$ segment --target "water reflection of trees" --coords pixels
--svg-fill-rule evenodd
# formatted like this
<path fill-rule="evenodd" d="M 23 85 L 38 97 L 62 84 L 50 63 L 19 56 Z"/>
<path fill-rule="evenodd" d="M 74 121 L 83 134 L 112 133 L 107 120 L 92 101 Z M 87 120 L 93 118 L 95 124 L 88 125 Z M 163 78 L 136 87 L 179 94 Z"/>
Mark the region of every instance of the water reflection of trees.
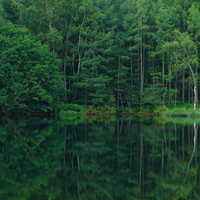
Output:
<path fill-rule="evenodd" d="M 78 190 L 73 191 L 78 194 L 80 199 L 191 199 L 199 193 L 197 189 L 199 181 L 198 173 L 199 169 L 198 160 L 199 156 L 197 152 L 198 145 L 197 140 L 199 140 L 197 129 L 197 124 L 194 126 L 189 125 L 185 126 L 182 125 L 169 123 L 165 124 L 137 121 L 131 120 L 119 120 L 103 126 L 97 124 L 90 126 L 86 125 L 71 131 L 74 133 L 74 140 L 70 140 L 72 146 L 70 148 L 73 152 L 68 151 L 67 155 L 72 158 L 73 168 L 70 168 L 75 174 L 73 186 Z M 86 129 L 86 134 L 80 133 Z"/>
<path fill-rule="evenodd" d="M 156 171 L 153 167 L 151 170 L 150 176 L 155 184 L 153 191 L 156 191 L 152 199 L 196 199 L 195 195 L 197 198 L 199 190 L 198 186 L 199 180 L 198 174 L 199 168 L 199 155 L 197 151 L 198 141 L 199 140 L 198 133 L 198 126 L 194 121 L 192 126 L 191 122 L 190 125 L 185 125 L 173 123 L 166 123 L 161 130 L 161 134 L 163 134 L 164 141 L 162 141 L 162 148 L 158 146 L 157 152 L 162 152 L 162 156 L 158 153 L 153 156 L 153 160 L 156 160 L 162 162 L 162 171 L 158 168 Z M 156 197 L 156 193 L 161 195 L 158 196 L 160 197 Z M 156 166 L 159 166 L 158 162 Z"/>
<path fill-rule="evenodd" d="M 15 199 L 60 200 L 71 199 L 94 200 L 149 199 L 155 200 L 168 199 L 198 199 L 199 191 L 200 174 L 199 165 L 199 154 L 198 150 L 200 137 L 198 135 L 198 123 L 189 123 L 187 125 L 150 119 L 138 119 L 125 119 L 110 120 L 106 123 L 98 122 L 88 122 L 80 119 L 68 120 L 39 119 L 16 122 L 11 121 L 7 124 L 0 126 L 0 157 L 1 161 L 0 168 L 0 199 Z"/>
<path fill-rule="evenodd" d="M 15 121 L 9 120 L 9 123 L 0 127 L 0 198 L 5 200 L 10 199 L 27 199 L 37 199 L 39 200 L 46 196 L 46 200 L 52 196 L 60 195 L 59 188 L 51 188 L 51 186 L 57 173 L 61 168 L 59 159 L 61 154 L 61 150 L 63 145 L 62 136 L 56 128 L 56 125 L 45 119 L 33 119 L 25 121 Z M 41 195 L 40 191 L 42 188 L 46 188 Z"/>

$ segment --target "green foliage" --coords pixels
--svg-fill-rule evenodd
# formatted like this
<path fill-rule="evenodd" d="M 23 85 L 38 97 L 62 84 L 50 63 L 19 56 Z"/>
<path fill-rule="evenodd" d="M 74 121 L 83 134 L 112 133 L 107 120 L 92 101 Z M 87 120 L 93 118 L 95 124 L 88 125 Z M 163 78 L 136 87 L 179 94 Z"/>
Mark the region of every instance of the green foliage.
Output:
<path fill-rule="evenodd" d="M 4 14 L 5 14 L 4 11 L 3 5 L 1 0 L 0 3 L 0 27 L 4 25 L 5 21 L 5 17 Z"/>
<path fill-rule="evenodd" d="M 148 106 L 144 106 L 140 107 L 139 115 L 141 113 L 152 113 L 154 106 L 150 105 Z"/>
<path fill-rule="evenodd" d="M 72 110 L 69 110 L 65 111 L 60 111 L 59 114 L 60 118 L 61 117 L 69 115 L 77 115 L 78 113 L 76 111 Z"/>
<path fill-rule="evenodd" d="M 64 103 L 60 105 L 60 110 L 62 110 L 66 111 L 70 110 L 78 112 L 85 111 L 86 110 L 85 106 L 83 106 L 76 104 L 66 104 Z"/>
<path fill-rule="evenodd" d="M 180 108 L 168 109 L 164 112 L 164 115 L 171 116 L 200 116 L 200 110 L 190 108 L 188 109 L 184 107 Z"/>
<path fill-rule="evenodd" d="M 142 102 L 145 103 L 153 104 L 155 106 L 159 105 L 163 103 L 163 95 L 164 95 L 166 91 L 165 92 L 165 88 L 164 88 L 159 84 L 152 86 L 148 88 L 146 88 L 143 95 L 144 95 Z"/>
<path fill-rule="evenodd" d="M 72 121 L 72 119 L 77 120 L 76 118 L 79 116 L 83 116 L 82 117 L 86 116 L 87 112 L 86 108 L 85 106 L 81 106 L 77 104 L 70 104 L 62 103 L 59 107 L 59 114 L 58 112 L 59 117 L 63 120 L 67 120 L 71 119 Z"/>
<path fill-rule="evenodd" d="M 1 0 L 0 3 L 2 6 L 5 12 L 4 13 L 4 19 L 9 20 L 13 21 L 11 22 L 15 22 L 17 21 L 19 17 L 18 12 L 18 2 L 15 0 Z"/>
<path fill-rule="evenodd" d="M 125 114 L 129 114 L 130 112 L 130 114 L 135 112 L 136 110 L 133 109 L 128 107 L 125 107 L 124 112 Z"/>
<path fill-rule="evenodd" d="M 156 114 L 163 114 L 167 109 L 168 108 L 164 105 L 160 106 L 156 107 L 156 108 L 153 112 Z"/>
<path fill-rule="evenodd" d="M 61 75 L 59 71 L 60 60 L 57 59 L 55 55 L 51 54 L 47 46 L 43 45 L 38 41 L 35 41 L 26 28 L 15 28 L 13 25 L 9 24 L 4 26 L 0 29 L 0 39 L 1 43 L 0 56 L 0 93 L 1 95 L 0 104 L 4 113 L 6 113 L 15 109 L 27 109 L 31 111 L 51 111 L 57 107 L 58 101 L 60 101 L 62 96 L 63 86 Z"/>
<path fill-rule="evenodd" d="M 116 107 L 112 107 L 108 105 L 103 105 L 105 106 L 97 107 L 97 114 L 104 115 L 109 115 L 116 114 Z"/>
<path fill-rule="evenodd" d="M 156 107 L 163 105 L 174 107 L 186 104 L 197 100 L 191 89 L 195 84 L 199 85 L 199 59 L 200 55 L 198 46 L 200 42 L 199 32 L 200 28 L 199 11 L 200 5 L 198 1 L 184 0 L 167 1 L 161 0 L 123 0 L 112 1 L 98 0 L 76 0 L 72 1 L 66 0 L 19 0 L 0 0 L 0 27 L 5 26 L 0 30 L 1 54 L 1 67 L 0 79 L 4 78 L 4 82 L 0 83 L 1 104 L 5 112 L 17 108 L 21 110 L 31 110 L 39 112 L 58 111 L 62 109 L 61 102 L 88 106 L 99 107 L 105 106 L 117 107 L 117 112 L 127 112 L 131 113 L 136 110 L 135 105 L 152 104 Z M 141 112 L 150 112 L 145 107 Z M 63 110 L 77 110 L 69 107 Z M 100 112 L 106 112 L 107 107 Z M 15 24 L 12 28 L 9 23 Z"/>
<path fill-rule="evenodd" d="M 56 52 L 62 48 L 62 40 L 63 38 L 61 34 L 56 28 L 51 28 L 53 29 L 50 29 L 48 33 L 46 35 L 47 40 L 50 45 L 50 46 L 54 53 L 55 52 Z"/>

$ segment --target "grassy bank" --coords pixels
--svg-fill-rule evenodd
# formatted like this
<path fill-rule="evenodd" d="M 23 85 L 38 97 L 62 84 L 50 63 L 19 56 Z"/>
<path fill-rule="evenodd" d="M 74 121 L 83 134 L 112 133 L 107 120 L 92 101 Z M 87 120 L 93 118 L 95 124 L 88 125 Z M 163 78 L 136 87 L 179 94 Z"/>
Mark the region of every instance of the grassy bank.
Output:
<path fill-rule="evenodd" d="M 104 117 L 112 115 L 131 116 L 146 116 L 159 115 L 163 113 L 166 109 L 166 107 L 164 106 L 160 106 L 156 108 L 155 107 L 145 106 L 139 107 L 141 106 L 136 106 L 132 108 L 125 107 L 123 108 L 118 108 L 114 106 L 110 106 L 106 104 L 106 105 L 94 107 L 95 106 L 85 106 L 74 104 L 65 104 L 60 110 L 58 113 L 60 117 L 71 116 L 78 116 L 76 115 L 83 116 L 104 116 Z"/>
<path fill-rule="evenodd" d="M 114 106 L 110 106 L 106 104 L 102 106 L 87 106 L 75 104 L 64 104 L 63 102 L 57 110 L 50 112 L 29 112 L 25 111 L 20 113 L 18 112 L 8 113 L 8 116 L 16 115 L 35 116 L 58 116 L 62 118 L 75 116 L 78 117 L 85 117 L 89 116 L 96 117 L 105 117 L 113 115 L 128 116 L 181 116 L 189 116 L 187 117 L 193 116 L 197 117 L 198 115 L 200 118 L 200 109 L 195 109 L 195 110 L 190 107 L 169 108 L 164 105 L 158 106 L 157 107 L 153 106 L 141 106 L 141 107 L 137 105 L 130 108 L 126 107 L 122 108 L 118 108 Z"/>
<path fill-rule="evenodd" d="M 107 116 L 112 115 L 133 116 L 162 116 L 160 115 L 167 116 L 200 116 L 200 111 L 199 109 L 195 109 L 195 110 L 190 107 L 188 108 L 184 107 L 174 108 L 169 108 L 164 105 L 159 106 L 155 107 L 149 106 L 140 106 L 142 107 L 137 106 L 130 108 L 124 107 L 126 108 L 119 108 L 112 106 L 107 105 L 95 107 L 91 106 L 85 106 L 74 104 L 65 104 L 59 112 L 59 116 L 61 117 L 68 116 L 78 116 L 76 115 L 83 116 Z"/>
<path fill-rule="evenodd" d="M 183 108 L 179 108 L 167 109 L 163 112 L 163 115 L 168 116 L 185 116 L 189 117 L 191 116 L 200 117 L 200 110 L 198 109 L 194 109 L 190 108 L 188 109 L 184 107 Z"/>

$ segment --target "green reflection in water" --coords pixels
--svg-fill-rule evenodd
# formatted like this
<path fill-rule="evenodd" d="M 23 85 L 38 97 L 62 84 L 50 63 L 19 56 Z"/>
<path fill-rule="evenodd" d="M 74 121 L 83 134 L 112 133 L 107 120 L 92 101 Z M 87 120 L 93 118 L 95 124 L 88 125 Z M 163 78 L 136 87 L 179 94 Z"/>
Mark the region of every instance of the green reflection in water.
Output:
<path fill-rule="evenodd" d="M 91 117 L 87 119 L 74 118 L 58 119 L 45 119 L 37 118 L 25 120 L 8 120 L 0 126 L 0 199 L 7 200 L 71 200 L 75 199 L 88 200 L 122 200 L 147 199 L 156 200 L 175 199 L 180 200 L 199 199 L 200 195 L 199 146 L 200 142 L 199 131 L 199 123 L 197 119 L 189 119 L 184 123 L 185 118 L 174 119 L 130 118 L 113 118 L 95 119 Z"/>

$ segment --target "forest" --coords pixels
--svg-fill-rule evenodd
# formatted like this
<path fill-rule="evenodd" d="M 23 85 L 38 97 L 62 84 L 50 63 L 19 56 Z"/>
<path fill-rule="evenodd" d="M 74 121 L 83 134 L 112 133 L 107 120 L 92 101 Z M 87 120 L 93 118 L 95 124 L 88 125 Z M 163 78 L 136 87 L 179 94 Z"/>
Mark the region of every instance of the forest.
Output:
<path fill-rule="evenodd" d="M 199 82 L 200 34 L 200 1 L 194 0 L 72 0 L 0 0 L 0 100 L 1 112 L 6 114 L 18 110 L 22 112 L 56 112 L 62 110 L 78 110 L 81 106 L 92 107 L 114 108 L 118 112 L 144 109 L 146 107 L 156 108 L 160 106 L 169 108 L 180 107 L 189 107 L 197 109 L 200 92 Z"/>

